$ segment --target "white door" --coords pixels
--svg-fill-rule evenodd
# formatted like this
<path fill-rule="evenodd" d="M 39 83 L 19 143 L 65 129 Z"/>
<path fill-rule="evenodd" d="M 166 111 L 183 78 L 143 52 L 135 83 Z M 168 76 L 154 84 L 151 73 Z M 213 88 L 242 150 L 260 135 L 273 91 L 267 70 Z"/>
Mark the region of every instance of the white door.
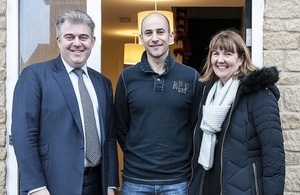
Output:
<path fill-rule="evenodd" d="M 86 0 L 85 2 L 81 0 L 65 0 L 62 4 L 61 0 L 46 1 L 42 0 L 7 0 L 7 54 L 6 58 L 7 76 L 6 88 L 7 102 L 6 106 L 7 110 L 7 140 L 6 144 L 7 152 L 7 170 L 6 187 L 8 195 L 19 195 L 19 179 L 17 165 L 13 148 L 10 142 L 12 102 L 14 87 L 20 72 L 24 67 L 38 61 L 44 61 L 57 56 L 58 52 L 55 39 L 55 20 L 59 13 L 64 9 L 80 9 L 86 11 L 93 19 L 96 25 L 95 32 L 96 42 L 87 64 L 94 69 L 100 71 L 101 53 L 101 0 Z"/>

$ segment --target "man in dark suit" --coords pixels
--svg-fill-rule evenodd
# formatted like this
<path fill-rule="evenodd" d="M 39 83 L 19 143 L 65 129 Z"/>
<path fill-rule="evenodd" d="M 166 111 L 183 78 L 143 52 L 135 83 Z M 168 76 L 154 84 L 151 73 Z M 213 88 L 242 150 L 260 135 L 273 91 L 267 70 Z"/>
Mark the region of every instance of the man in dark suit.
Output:
<path fill-rule="evenodd" d="M 48 195 L 99 195 L 114 194 L 114 190 L 118 184 L 118 165 L 115 136 L 113 132 L 113 107 L 111 82 L 101 74 L 85 65 L 95 42 L 94 31 L 95 25 L 91 18 L 84 12 L 76 10 L 70 10 L 63 13 L 56 21 L 57 42 L 61 54 L 55 59 L 45 62 L 35 64 L 24 68 L 16 85 L 14 93 L 12 120 L 12 138 L 19 169 L 21 181 L 21 194 Z M 92 160 L 86 155 L 89 150 L 85 141 L 89 140 L 87 130 L 93 128 L 85 123 L 88 119 L 84 116 L 86 112 L 81 93 L 79 77 L 83 78 L 84 84 L 87 90 L 84 94 L 89 96 L 90 107 L 89 112 L 90 118 L 94 119 L 93 124 L 96 134 L 97 147 L 91 147 L 92 149 L 99 148 L 91 154 L 97 154 L 97 160 Z M 84 71 L 82 76 L 77 76 L 76 70 Z"/>

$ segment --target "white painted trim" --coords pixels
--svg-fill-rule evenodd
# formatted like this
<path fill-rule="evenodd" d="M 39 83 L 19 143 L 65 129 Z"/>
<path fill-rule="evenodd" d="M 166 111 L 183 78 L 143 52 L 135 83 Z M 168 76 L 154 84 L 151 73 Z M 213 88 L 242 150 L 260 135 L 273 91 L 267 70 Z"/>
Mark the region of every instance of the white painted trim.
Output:
<path fill-rule="evenodd" d="M 18 16 L 19 12 L 18 0 L 7 0 L 6 22 L 7 26 L 7 36 L 6 59 L 6 67 L 7 71 L 6 86 L 6 97 L 7 101 L 6 105 L 7 113 L 7 124 L 6 122 L 7 130 L 7 135 L 6 144 L 7 154 L 6 163 L 7 167 L 6 180 L 6 184 L 7 194 L 12 195 L 18 195 L 18 173 L 17 164 L 14 153 L 13 147 L 9 143 L 9 137 L 11 130 L 11 119 L 13 92 L 19 74 L 19 70 L 18 37 L 19 37 L 18 32 L 19 32 L 18 27 Z"/>
<path fill-rule="evenodd" d="M 19 47 L 18 49 L 19 42 L 18 37 L 19 29 L 18 14 L 19 16 L 18 4 L 19 0 L 7 0 L 7 9 L 6 13 L 7 23 L 7 36 L 6 59 L 6 67 L 7 71 L 6 86 L 6 97 L 7 101 L 6 105 L 7 113 L 7 120 L 6 124 L 7 130 L 6 146 L 7 152 L 6 163 L 7 167 L 6 180 L 6 184 L 7 194 L 12 195 L 17 195 L 19 190 L 17 186 L 18 186 L 18 173 L 17 164 L 13 148 L 9 143 L 9 136 L 11 133 L 11 120 L 12 106 L 13 94 L 14 88 L 18 78 L 19 72 Z M 96 25 L 95 34 L 96 38 L 96 42 L 90 57 L 88 63 L 93 69 L 100 71 L 101 69 L 101 10 L 101 1 L 87 0 L 87 12 L 93 19 Z"/>
<path fill-rule="evenodd" d="M 263 65 L 263 24 L 264 4 L 264 0 L 252 0 L 252 59 L 255 65 L 259 67 L 262 67 Z"/>
<path fill-rule="evenodd" d="M 92 68 L 100 72 L 101 72 L 101 28 L 101 11 L 98 10 L 101 10 L 101 0 L 96 1 L 94 0 L 87 0 L 87 12 L 91 17 L 95 23 L 96 27 L 95 28 L 95 32 L 96 42 L 94 46 L 90 57 L 88 60 L 87 65 Z"/>

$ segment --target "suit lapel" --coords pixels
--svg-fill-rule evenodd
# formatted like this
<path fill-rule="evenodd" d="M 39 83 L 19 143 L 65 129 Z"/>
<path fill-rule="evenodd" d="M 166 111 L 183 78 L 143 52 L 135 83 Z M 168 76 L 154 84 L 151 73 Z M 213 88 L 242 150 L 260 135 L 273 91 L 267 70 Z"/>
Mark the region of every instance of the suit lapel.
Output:
<path fill-rule="evenodd" d="M 105 92 L 105 88 L 104 84 L 102 80 L 98 75 L 94 74 L 94 72 L 89 70 L 89 67 L 88 69 L 90 78 L 93 84 L 97 97 L 99 109 L 98 113 L 99 115 L 100 127 L 101 131 L 101 137 L 103 141 L 105 137 L 105 131 L 103 131 L 105 127 L 105 123 L 104 125 L 105 119 L 104 121 L 105 116 L 106 104 Z"/>
<path fill-rule="evenodd" d="M 66 103 L 67 103 L 75 122 L 82 134 L 83 134 L 83 127 L 81 123 L 81 120 L 80 113 L 76 96 L 74 89 L 68 74 L 62 62 L 60 57 L 56 58 L 54 66 L 52 70 L 53 70 L 53 76 L 57 82 L 65 98 Z"/>

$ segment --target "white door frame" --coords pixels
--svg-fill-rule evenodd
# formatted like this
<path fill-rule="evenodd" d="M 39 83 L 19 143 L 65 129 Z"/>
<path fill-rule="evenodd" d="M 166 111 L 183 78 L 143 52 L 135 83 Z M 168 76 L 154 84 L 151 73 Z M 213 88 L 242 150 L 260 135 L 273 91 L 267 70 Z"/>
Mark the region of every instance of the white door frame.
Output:
<path fill-rule="evenodd" d="M 7 71 L 6 86 L 6 103 L 7 117 L 6 126 L 7 130 L 6 147 L 7 152 L 6 161 L 7 168 L 6 177 L 6 189 L 8 195 L 18 195 L 18 173 L 17 164 L 13 148 L 10 144 L 9 135 L 11 135 L 11 119 L 12 107 L 13 91 L 19 75 L 19 42 L 18 38 L 19 28 L 19 23 L 18 19 L 19 11 L 19 0 L 7 0 L 6 20 L 7 28 L 6 66 Z M 96 25 L 95 31 L 96 41 L 92 52 L 88 61 L 88 65 L 99 72 L 101 69 L 101 16 L 101 0 L 96 1 L 94 0 L 87 0 L 87 12 L 93 19 Z"/>
<path fill-rule="evenodd" d="M 253 62 L 256 66 L 261 67 L 263 66 L 263 26 L 264 4 L 264 0 L 252 0 L 252 49 L 251 54 L 252 52 L 252 58 Z"/>
<path fill-rule="evenodd" d="M 7 9 L 6 13 L 7 13 L 6 17 L 7 23 L 7 32 L 6 61 L 7 76 L 6 81 L 6 96 L 7 122 L 6 120 L 7 131 L 6 136 L 7 134 L 6 145 L 7 152 L 6 161 L 7 168 L 6 179 L 6 187 L 8 195 L 18 195 L 18 174 L 17 165 L 12 145 L 8 144 L 10 143 L 9 137 L 11 130 L 11 120 L 12 104 L 13 90 L 19 74 L 19 58 L 18 60 L 19 53 L 18 44 L 19 46 L 18 34 L 19 30 L 18 29 L 18 15 L 19 11 L 18 0 L 7 0 Z"/>

